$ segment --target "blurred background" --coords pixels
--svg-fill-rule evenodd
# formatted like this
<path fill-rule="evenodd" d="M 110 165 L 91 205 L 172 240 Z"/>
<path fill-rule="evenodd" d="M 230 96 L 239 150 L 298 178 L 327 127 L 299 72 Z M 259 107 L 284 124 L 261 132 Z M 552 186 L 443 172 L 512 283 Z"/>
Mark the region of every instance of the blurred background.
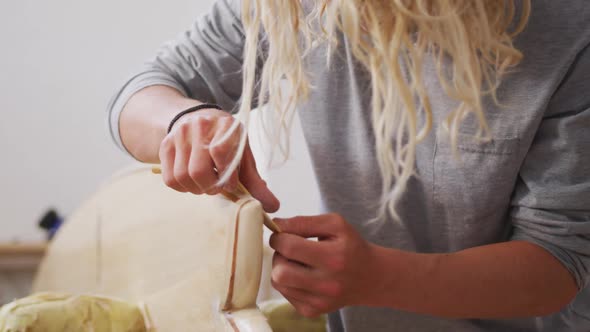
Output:
<path fill-rule="evenodd" d="M 45 236 L 37 224 L 46 211 L 53 209 L 66 218 L 104 181 L 115 172 L 136 162 L 117 149 L 111 141 L 106 122 L 106 106 L 113 93 L 142 62 L 153 55 L 159 45 L 176 36 L 210 8 L 214 0 L 128 0 L 124 1 L 112 0 L 93 1 L 85 0 L 21 0 L 3 2 L 0 8 L 0 38 L 3 42 L 0 58 L 0 151 L 2 160 L 0 170 L 0 271 L 34 266 L 34 262 L 42 253 Z M 306 148 L 297 122 L 293 135 L 291 160 L 279 169 L 261 169 L 263 175 L 282 202 L 281 216 L 316 213 L 320 203 Z M 267 164 L 260 141 L 252 142 L 259 165 Z M 28 254 L 32 261 L 20 264 L 11 256 Z M 23 275 L 13 276 L 3 274 L 0 279 L 16 282 L 23 279 Z M 11 297 L 19 288 L 14 285 L 8 293 L 0 289 L 1 297 Z M 25 291 L 26 283 L 19 289 Z"/>

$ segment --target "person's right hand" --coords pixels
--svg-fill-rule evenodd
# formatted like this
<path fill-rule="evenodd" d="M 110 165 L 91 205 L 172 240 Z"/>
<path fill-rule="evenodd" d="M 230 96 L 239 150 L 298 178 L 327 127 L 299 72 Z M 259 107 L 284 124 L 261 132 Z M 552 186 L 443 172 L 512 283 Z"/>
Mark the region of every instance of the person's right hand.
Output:
<path fill-rule="evenodd" d="M 185 115 L 175 123 L 171 131 L 163 140 L 159 149 L 159 156 L 162 168 L 162 176 L 166 185 L 180 192 L 190 192 L 197 195 L 201 194 L 216 195 L 223 189 L 232 193 L 236 188 L 239 180 L 254 197 L 261 202 L 265 211 L 274 212 L 279 209 L 280 202 L 269 189 L 258 173 L 253 155 L 248 143 L 244 151 L 240 165 L 231 175 L 228 181 L 221 187 L 217 186 L 219 175 L 225 171 L 232 160 L 239 145 L 242 130 L 242 126 L 233 132 L 229 138 L 219 144 L 208 145 L 218 142 L 236 120 L 229 114 L 216 109 L 205 109 Z"/>

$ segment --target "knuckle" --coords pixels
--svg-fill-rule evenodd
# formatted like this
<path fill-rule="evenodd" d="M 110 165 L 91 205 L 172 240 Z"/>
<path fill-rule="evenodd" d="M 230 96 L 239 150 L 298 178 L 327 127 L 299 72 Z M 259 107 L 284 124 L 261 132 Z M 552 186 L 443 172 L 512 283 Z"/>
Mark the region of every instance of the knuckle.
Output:
<path fill-rule="evenodd" d="M 280 285 L 284 284 L 289 281 L 288 280 L 288 274 L 285 268 L 284 268 L 280 265 L 274 267 L 271 274 L 271 278 L 276 284 Z"/>
<path fill-rule="evenodd" d="M 279 265 L 279 257 L 277 253 L 276 252 L 273 254 L 272 261 L 272 267 L 274 270 L 274 267 Z"/>
<path fill-rule="evenodd" d="M 192 182 L 192 180 L 187 170 L 185 169 L 181 169 L 183 170 L 176 170 L 174 173 L 174 177 L 178 183 L 187 183 Z"/>
<path fill-rule="evenodd" d="M 207 131 L 211 128 L 212 124 L 212 120 L 209 117 L 201 115 L 200 116 L 196 116 L 192 122 L 192 126 L 196 129 L 200 130 L 201 131 Z"/>
<path fill-rule="evenodd" d="M 207 168 L 203 167 L 195 166 L 190 166 L 188 170 L 188 176 L 197 183 L 200 179 L 201 180 L 207 176 L 208 172 Z"/>
<path fill-rule="evenodd" d="M 167 135 L 162 141 L 160 145 L 160 150 L 167 151 L 171 151 L 174 147 L 174 140 L 172 135 Z"/>
<path fill-rule="evenodd" d="M 189 136 L 191 131 L 191 127 L 189 123 L 185 121 L 177 124 L 176 127 L 173 132 L 173 136 L 177 137 L 181 139 L 184 139 Z"/>
<path fill-rule="evenodd" d="M 170 188 L 174 190 L 182 193 L 186 192 L 186 189 L 173 180 L 164 180 L 164 183 Z"/>
<path fill-rule="evenodd" d="M 275 281 L 271 278 L 270 282 L 272 287 L 278 290 L 279 287 L 280 289 L 280 285 L 275 282 L 277 281 Z"/>
<path fill-rule="evenodd" d="M 159 156 L 161 161 L 166 160 L 171 154 L 175 152 L 175 146 L 173 140 L 169 138 L 165 138 L 162 142 L 159 149 Z"/>
<path fill-rule="evenodd" d="M 278 248 L 279 246 L 279 251 L 283 256 L 288 257 L 292 257 L 295 252 L 296 249 L 292 242 L 288 241 L 283 241 L 279 243 Z"/>
<path fill-rule="evenodd" d="M 172 178 L 174 177 L 165 176 L 164 178 L 163 176 L 163 180 L 165 184 L 165 185 L 171 188 L 175 189 L 176 185 L 176 181 Z"/>

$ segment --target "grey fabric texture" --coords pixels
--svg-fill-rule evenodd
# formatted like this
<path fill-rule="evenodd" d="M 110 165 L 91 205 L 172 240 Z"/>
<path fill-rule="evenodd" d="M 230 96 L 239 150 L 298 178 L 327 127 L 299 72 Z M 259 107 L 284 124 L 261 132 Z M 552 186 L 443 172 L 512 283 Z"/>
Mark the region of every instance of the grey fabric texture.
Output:
<path fill-rule="evenodd" d="M 417 148 L 416 173 L 398 206 L 401 223 L 388 220 L 371 224 L 366 222 L 376 216 L 381 186 L 370 119 L 370 76 L 352 57 L 347 41 L 343 39 L 330 67 L 326 66 L 324 47 L 317 49 L 305 60 L 314 89 L 308 101 L 297 106 L 318 181 L 325 211 L 340 213 L 369 241 L 383 246 L 424 253 L 452 252 L 472 247 L 512 240 L 530 241 L 546 249 L 570 271 L 581 291 L 576 299 L 560 312 L 550 316 L 503 320 L 450 320 L 408 313 L 388 308 L 346 307 L 330 315 L 329 324 L 332 332 L 391 331 L 440 331 L 459 332 L 492 331 L 520 331 L 541 332 L 590 331 L 590 199 L 590 3 L 585 0 L 558 1 L 534 0 L 531 21 L 515 42 L 525 55 L 523 62 L 502 80 L 498 93 L 502 108 L 486 98 L 484 104 L 493 139 L 485 142 L 474 139 L 475 121 L 469 117 L 462 126 L 459 145 L 460 159 L 456 159 L 444 131 L 435 129 Z M 155 58 L 151 60 L 116 93 L 108 108 L 112 137 L 123 148 L 118 131 L 119 115 L 128 98 L 137 91 L 151 85 L 168 85 L 195 99 L 217 103 L 229 111 L 235 110 L 241 91 L 241 68 L 244 37 L 238 0 L 219 0 L 208 14 L 203 16 L 183 35 L 162 47 Z M 427 59 L 424 70 L 424 78 L 432 100 L 435 126 L 456 106 L 456 102 L 447 97 L 438 83 L 434 63 Z"/>

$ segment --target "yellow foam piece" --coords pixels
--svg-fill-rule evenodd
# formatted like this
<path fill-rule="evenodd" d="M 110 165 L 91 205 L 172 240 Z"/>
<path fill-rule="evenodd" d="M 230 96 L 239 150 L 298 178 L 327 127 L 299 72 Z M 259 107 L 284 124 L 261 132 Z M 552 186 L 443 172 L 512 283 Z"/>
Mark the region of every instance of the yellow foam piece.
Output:
<path fill-rule="evenodd" d="M 287 300 L 274 300 L 270 301 L 267 301 L 260 304 L 260 309 L 266 317 L 269 324 L 274 332 L 326 332 L 326 323 L 325 316 L 321 316 L 314 318 L 307 318 L 300 315 L 292 305 Z"/>
<path fill-rule="evenodd" d="M 0 332 L 69 332 L 92 331 L 131 332 L 147 332 L 146 322 L 138 305 L 131 303 L 111 298 L 83 295 L 71 295 L 56 293 L 39 293 L 7 304 L 0 309 Z"/>

